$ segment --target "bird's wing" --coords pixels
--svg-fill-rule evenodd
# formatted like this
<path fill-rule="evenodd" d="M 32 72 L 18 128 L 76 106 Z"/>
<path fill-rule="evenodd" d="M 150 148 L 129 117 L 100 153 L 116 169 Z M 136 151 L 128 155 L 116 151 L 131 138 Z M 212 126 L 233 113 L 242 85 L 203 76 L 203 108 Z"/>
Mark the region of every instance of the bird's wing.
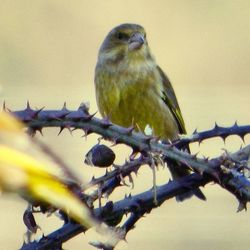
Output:
<path fill-rule="evenodd" d="M 176 120 L 177 124 L 178 124 L 179 130 L 181 134 L 186 134 L 186 131 L 184 122 L 179 105 L 177 99 L 175 95 L 174 90 L 169 80 L 165 74 L 159 66 L 157 66 L 157 68 L 159 72 L 162 79 L 163 85 L 163 90 L 162 94 L 163 94 L 162 98 L 171 111 Z"/>

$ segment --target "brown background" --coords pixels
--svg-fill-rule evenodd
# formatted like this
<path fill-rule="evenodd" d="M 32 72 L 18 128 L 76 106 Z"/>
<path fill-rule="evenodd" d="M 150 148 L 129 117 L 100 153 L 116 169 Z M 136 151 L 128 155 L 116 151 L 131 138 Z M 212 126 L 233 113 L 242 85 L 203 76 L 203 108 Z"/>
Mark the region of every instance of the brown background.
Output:
<path fill-rule="evenodd" d="M 150 45 L 159 65 L 165 70 L 172 81 L 190 134 L 196 127 L 200 130 L 210 129 L 215 121 L 222 125 L 232 125 L 236 120 L 241 124 L 249 124 L 250 60 L 250 1 L 220 0 L 159 1 L 143 0 L 138 1 L 98 0 L 89 1 L 39 0 L 8 1 L 0 0 L 0 68 L 1 102 L 5 100 L 8 107 L 14 110 L 24 108 L 27 100 L 35 107 L 42 107 L 59 109 L 66 100 L 70 108 L 75 109 L 82 101 L 90 101 L 91 112 L 97 111 L 93 82 L 94 69 L 99 46 L 110 29 L 123 22 L 134 22 L 142 25 L 146 28 Z M 174 199 L 167 202 L 140 221 L 135 229 L 127 236 L 127 242 L 120 243 L 118 249 L 248 249 L 250 244 L 249 231 L 249 212 L 236 213 L 237 202 L 229 193 L 210 183 L 204 190 L 208 201 L 203 203 L 195 198 L 178 205 Z M 75 132 L 72 137 L 67 131 L 57 138 L 57 129 L 45 129 L 43 139 L 53 147 L 55 151 L 65 159 L 84 180 L 90 178 L 94 170 L 83 166 L 83 156 L 96 141 L 96 136 L 90 136 L 85 142 L 80 131 Z M 24 230 L 22 222 L 22 213 L 27 204 L 14 196 L 3 196 L 0 200 L 1 207 L 0 214 L 0 249 L 16 249 L 21 246 Z M 214 156 L 220 154 L 225 147 L 232 151 L 238 149 L 243 142 L 236 137 L 232 137 L 224 144 L 218 139 L 204 142 L 200 147 L 193 145 L 193 152 L 201 151 L 201 155 Z M 123 198 L 124 192 L 136 193 L 152 186 L 152 174 L 148 168 L 144 168 L 135 179 L 136 190 L 119 188 L 114 195 L 115 199 Z M 85 236 L 81 235 L 65 244 L 65 249 L 94 249 L 85 243 Z M 45 220 L 41 216 L 37 219 L 46 233 L 55 227 L 57 220 L 53 216 Z M 159 170 L 157 179 L 160 185 L 168 178 L 166 170 Z M 95 175 L 101 175 L 104 170 L 95 170 Z M 122 163 L 123 156 L 118 156 L 117 163 Z M 250 142 L 248 135 L 245 141 Z"/>

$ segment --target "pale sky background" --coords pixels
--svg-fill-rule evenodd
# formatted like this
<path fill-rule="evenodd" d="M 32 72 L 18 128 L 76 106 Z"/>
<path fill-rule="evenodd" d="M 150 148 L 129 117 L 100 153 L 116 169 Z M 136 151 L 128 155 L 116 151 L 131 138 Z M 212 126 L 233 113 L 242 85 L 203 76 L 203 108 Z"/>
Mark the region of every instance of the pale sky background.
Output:
<path fill-rule="evenodd" d="M 236 120 L 241 124 L 250 124 L 249 108 L 250 78 L 250 2 L 241 0 L 178 0 L 160 0 L 156 1 L 148 0 L 128 1 L 110 0 L 75 1 L 55 0 L 29 0 L 17 1 L 0 0 L 0 67 L 1 103 L 5 100 L 8 107 L 13 110 L 24 108 L 27 100 L 36 108 L 59 109 L 66 100 L 70 109 L 76 109 L 81 102 L 89 101 L 91 113 L 97 111 L 93 82 L 95 65 L 99 47 L 105 36 L 113 27 L 125 22 L 139 23 L 146 29 L 150 47 L 158 63 L 171 79 L 181 107 L 189 134 L 196 128 L 203 130 L 212 128 L 215 121 L 221 125 L 232 125 Z M 127 241 L 119 244 L 117 249 L 169 249 L 173 250 L 192 249 L 248 249 L 250 244 L 249 233 L 249 222 L 250 216 L 248 212 L 236 213 L 237 201 L 228 192 L 209 183 L 203 190 L 207 197 L 207 202 L 202 202 L 194 198 L 184 203 L 176 203 L 174 199 L 167 202 L 138 222 L 135 229 L 128 234 Z M 67 161 L 82 178 L 89 179 L 92 175 L 94 170 L 83 165 L 83 156 L 96 141 L 96 137 L 91 135 L 86 142 L 82 137 L 82 132 L 77 131 L 72 136 L 65 132 L 57 138 L 57 129 L 45 129 L 43 138 L 59 155 Z M 24 229 L 22 221 L 22 214 L 27 204 L 14 196 L 3 196 L 0 200 L 1 207 L 0 214 L 1 225 L 0 230 L 0 244 L 2 250 L 17 249 L 22 245 Z M 196 145 L 192 146 L 193 152 L 201 151 L 201 155 L 214 156 L 222 153 L 221 149 L 237 150 L 243 142 L 236 137 L 232 137 L 224 144 L 218 139 L 204 142 L 200 148 Z M 152 175 L 150 170 L 143 168 L 135 180 L 135 190 L 119 188 L 113 196 L 117 199 L 124 198 L 124 193 L 135 193 L 150 188 L 152 184 Z M 66 249 L 91 249 L 83 234 L 65 244 Z M 46 234 L 56 226 L 57 218 L 37 218 Z M 160 170 L 157 175 L 159 184 L 167 180 L 167 170 Z M 122 163 L 125 154 L 119 155 L 120 147 L 117 147 L 117 162 Z M 101 175 L 105 170 L 96 170 L 95 175 Z M 250 136 L 246 136 L 246 142 L 250 143 Z"/>

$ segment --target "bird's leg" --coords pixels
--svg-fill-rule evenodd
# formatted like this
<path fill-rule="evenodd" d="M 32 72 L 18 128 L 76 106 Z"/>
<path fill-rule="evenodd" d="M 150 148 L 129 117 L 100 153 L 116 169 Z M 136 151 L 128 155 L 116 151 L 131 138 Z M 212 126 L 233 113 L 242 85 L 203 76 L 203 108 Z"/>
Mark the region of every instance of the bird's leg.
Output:
<path fill-rule="evenodd" d="M 156 179 L 156 166 L 154 156 L 150 153 L 152 161 L 151 162 L 150 166 L 152 170 L 153 176 L 153 189 L 154 203 L 157 207 L 158 203 L 157 198 L 157 194 Z"/>

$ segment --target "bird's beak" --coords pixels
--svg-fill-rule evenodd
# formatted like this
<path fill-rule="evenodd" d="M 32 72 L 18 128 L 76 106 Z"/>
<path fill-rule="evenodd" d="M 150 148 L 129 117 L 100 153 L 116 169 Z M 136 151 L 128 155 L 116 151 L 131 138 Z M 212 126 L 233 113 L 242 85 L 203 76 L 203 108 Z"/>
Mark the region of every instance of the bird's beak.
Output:
<path fill-rule="evenodd" d="M 128 46 L 129 50 L 135 50 L 140 49 L 145 42 L 145 38 L 144 38 L 143 34 L 142 34 L 138 32 L 132 34 L 128 41 Z"/>

